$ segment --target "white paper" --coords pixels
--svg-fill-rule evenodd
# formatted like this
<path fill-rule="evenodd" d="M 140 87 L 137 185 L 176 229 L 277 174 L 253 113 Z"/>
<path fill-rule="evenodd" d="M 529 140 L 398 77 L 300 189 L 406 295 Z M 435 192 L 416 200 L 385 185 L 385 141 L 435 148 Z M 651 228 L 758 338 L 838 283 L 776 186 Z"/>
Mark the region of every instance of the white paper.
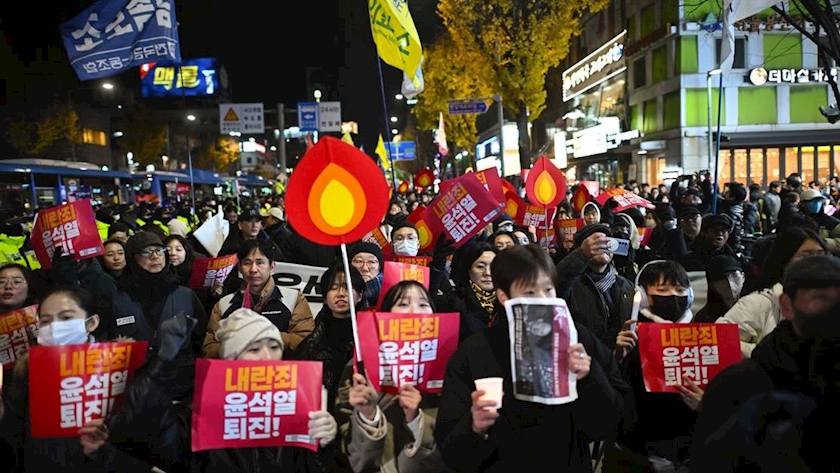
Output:
<path fill-rule="evenodd" d="M 517 298 L 506 301 L 505 306 L 509 327 L 510 339 L 511 372 L 515 398 L 520 400 L 550 405 L 558 405 L 573 402 L 578 398 L 575 375 L 568 370 L 569 355 L 568 347 L 577 343 L 577 332 L 565 300 L 557 298 Z"/>

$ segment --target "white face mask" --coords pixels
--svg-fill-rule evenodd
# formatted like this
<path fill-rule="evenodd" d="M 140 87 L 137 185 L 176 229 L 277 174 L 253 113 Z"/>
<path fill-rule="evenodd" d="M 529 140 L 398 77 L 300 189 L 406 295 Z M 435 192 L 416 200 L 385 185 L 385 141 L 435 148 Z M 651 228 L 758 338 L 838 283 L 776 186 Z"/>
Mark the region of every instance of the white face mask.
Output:
<path fill-rule="evenodd" d="M 88 334 L 86 326 L 87 319 L 73 319 L 64 321 L 55 321 L 48 325 L 39 328 L 37 340 L 38 344 L 44 346 L 58 346 L 80 344 L 85 344 L 88 340 Z"/>
<path fill-rule="evenodd" d="M 401 240 L 394 243 L 394 251 L 397 255 L 412 256 L 417 256 L 419 248 L 419 240 L 415 240 L 405 239 L 406 240 Z"/>
<path fill-rule="evenodd" d="M 512 224 L 504 224 L 500 226 L 498 230 L 501 231 L 509 232 L 513 232 L 514 229 Z"/>

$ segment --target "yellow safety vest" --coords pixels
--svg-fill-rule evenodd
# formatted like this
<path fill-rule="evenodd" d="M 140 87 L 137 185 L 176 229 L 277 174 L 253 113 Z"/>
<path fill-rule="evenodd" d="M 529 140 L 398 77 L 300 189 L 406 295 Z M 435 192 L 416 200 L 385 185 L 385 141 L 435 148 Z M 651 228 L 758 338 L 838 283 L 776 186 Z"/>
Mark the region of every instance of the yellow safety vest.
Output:
<path fill-rule="evenodd" d="M 176 219 L 182 222 L 186 225 L 187 229 L 187 233 L 191 232 L 192 230 L 192 226 L 189 220 L 185 217 L 181 216 L 177 216 Z"/>
<path fill-rule="evenodd" d="M 102 222 L 96 219 L 97 229 L 100 237 L 103 242 L 107 240 L 108 239 L 108 235 L 109 225 Z"/>
<path fill-rule="evenodd" d="M 25 236 L 11 236 L 4 234 L 0 234 L 0 266 L 12 263 L 19 264 L 32 270 L 40 269 L 41 266 L 33 250 L 28 250 L 22 253 L 21 250 L 26 238 Z"/>
<path fill-rule="evenodd" d="M 162 229 L 164 233 L 164 235 L 168 236 L 169 234 L 169 230 L 167 226 L 158 220 L 154 220 L 152 223 L 156 225 Z"/>

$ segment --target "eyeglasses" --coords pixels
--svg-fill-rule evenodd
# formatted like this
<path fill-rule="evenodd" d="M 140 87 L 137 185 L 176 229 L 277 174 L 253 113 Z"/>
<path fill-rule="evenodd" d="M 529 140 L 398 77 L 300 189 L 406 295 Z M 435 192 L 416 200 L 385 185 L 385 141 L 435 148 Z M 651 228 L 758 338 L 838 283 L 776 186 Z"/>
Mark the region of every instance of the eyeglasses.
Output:
<path fill-rule="evenodd" d="M 0 286 L 5 286 L 9 284 L 10 282 L 13 287 L 19 287 L 25 284 L 26 280 L 23 278 L 0 278 Z"/>
<path fill-rule="evenodd" d="M 163 247 L 158 248 L 153 250 L 145 250 L 139 253 L 143 259 L 151 259 L 152 255 L 157 255 L 163 257 L 167 252 L 167 248 Z"/>
<path fill-rule="evenodd" d="M 378 260 L 369 260 L 367 261 L 359 259 L 355 259 L 351 261 L 354 266 L 359 266 L 376 267 L 380 264 Z"/>

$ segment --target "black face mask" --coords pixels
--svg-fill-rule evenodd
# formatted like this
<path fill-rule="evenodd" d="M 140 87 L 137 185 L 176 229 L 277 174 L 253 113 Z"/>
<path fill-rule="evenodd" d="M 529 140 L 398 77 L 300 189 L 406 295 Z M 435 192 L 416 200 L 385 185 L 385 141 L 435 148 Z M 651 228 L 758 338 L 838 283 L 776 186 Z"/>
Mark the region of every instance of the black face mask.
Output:
<path fill-rule="evenodd" d="M 675 296 L 677 295 L 668 296 L 650 295 L 651 305 L 651 309 L 654 314 L 668 321 L 675 322 L 680 319 L 688 308 L 688 296 Z"/>
<path fill-rule="evenodd" d="M 811 340 L 820 343 L 836 344 L 840 343 L 840 317 L 837 312 L 840 308 L 836 306 L 829 310 L 819 314 L 806 314 L 797 312 L 794 319 L 794 323 L 802 337 L 806 340 Z"/>
<path fill-rule="evenodd" d="M 403 213 L 399 213 L 395 215 L 387 215 L 384 220 L 388 224 L 392 226 L 404 219 L 406 217 Z"/>

